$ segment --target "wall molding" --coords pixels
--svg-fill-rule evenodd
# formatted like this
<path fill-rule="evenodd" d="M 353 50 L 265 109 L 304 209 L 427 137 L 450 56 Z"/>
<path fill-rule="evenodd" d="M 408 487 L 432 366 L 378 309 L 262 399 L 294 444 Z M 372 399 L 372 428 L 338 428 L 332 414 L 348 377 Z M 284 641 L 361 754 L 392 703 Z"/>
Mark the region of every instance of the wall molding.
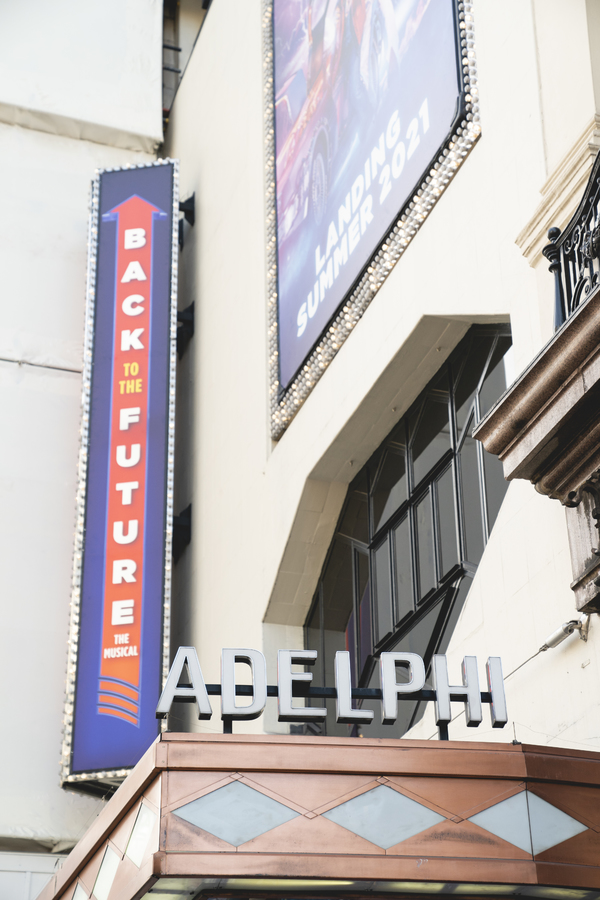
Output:
<path fill-rule="evenodd" d="M 541 188 L 542 201 L 529 221 L 516 238 L 516 243 L 522 251 L 530 266 L 535 267 L 542 258 L 542 250 L 548 242 L 547 231 L 552 227 L 564 228 L 581 199 L 595 159 L 600 149 L 600 115 L 595 115 L 570 150 L 559 163 Z"/>
<path fill-rule="evenodd" d="M 162 135 L 149 135 L 125 131 L 99 123 L 82 120 L 45 111 L 27 108 L 0 102 L 0 124 L 15 125 L 32 130 L 72 139 L 92 142 L 122 149 L 148 153 L 155 156 L 157 148 L 162 142 Z"/>

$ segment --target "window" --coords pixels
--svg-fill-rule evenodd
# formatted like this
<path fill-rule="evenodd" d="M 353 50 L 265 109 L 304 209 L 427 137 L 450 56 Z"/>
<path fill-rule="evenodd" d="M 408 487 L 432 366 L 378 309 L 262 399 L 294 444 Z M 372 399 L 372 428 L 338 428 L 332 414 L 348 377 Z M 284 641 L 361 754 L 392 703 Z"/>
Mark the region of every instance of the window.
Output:
<path fill-rule="evenodd" d="M 503 358 L 511 344 L 508 326 L 475 326 L 350 485 L 349 490 L 305 627 L 306 646 L 319 652 L 319 670 L 314 672 L 315 684 L 332 685 L 335 651 L 350 650 L 354 685 L 365 687 L 380 687 L 376 661 L 382 650 L 406 650 L 422 655 L 428 672 L 433 654 L 445 652 L 506 490 L 500 460 L 486 453 L 472 435 L 473 429 L 506 389 Z M 395 726 L 381 726 L 377 719 L 363 730 L 367 736 L 400 737 L 421 717 L 425 704 L 404 700 Z M 328 701 L 331 706 L 326 727 L 329 734 L 348 735 L 348 726 L 335 724 L 334 701 Z"/>

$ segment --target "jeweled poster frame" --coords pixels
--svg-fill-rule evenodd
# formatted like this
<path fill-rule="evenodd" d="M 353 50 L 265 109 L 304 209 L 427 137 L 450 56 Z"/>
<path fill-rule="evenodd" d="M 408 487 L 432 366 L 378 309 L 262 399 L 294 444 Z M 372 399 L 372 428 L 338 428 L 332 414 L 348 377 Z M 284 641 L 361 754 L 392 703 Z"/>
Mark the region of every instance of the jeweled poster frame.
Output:
<path fill-rule="evenodd" d="M 275 0 L 263 0 L 262 14 L 266 237 L 266 284 L 267 288 L 270 422 L 272 440 L 279 440 L 362 316 L 459 170 L 481 135 L 481 128 L 472 1 L 453 0 L 457 33 L 458 67 L 461 103 L 450 132 L 416 184 L 408 201 L 391 223 L 389 230 L 362 270 L 353 286 L 347 293 L 289 385 L 284 389 L 280 380 L 279 345 L 277 199 L 275 136 L 275 93 L 273 16 Z"/>
<path fill-rule="evenodd" d="M 68 641 L 67 668 L 60 775 L 62 786 L 101 796 L 109 795 L 127 775 L 133 766 L 108 767 L 79 772 L 72 771 L 74 715 L 81 632 L 81 608 L 90 448 L 90 420 L 93 384 L 94 344 L 98 282 L 100 190 L 102 176 L 108 173 L 171 167 L 171 208 L 167 211 L 171 221 L 168 268 L 168 333 L 166 337 L 168 371 L 164 387 L 166 392 L 166 423 L 163 537 L 161 626 L 158 695 L 167 678 L 170 661 L 170 624 L 172 557 L 176 363 L 179 193 L 179 161 L 167 158 L 148 163 L 96 170 L 91 186 L 87 249 L 86 292 L 81 407 L 80 441 L 76 503 L 76 513 Z M 165 722 L 159 727 L 164 730 Z"/>

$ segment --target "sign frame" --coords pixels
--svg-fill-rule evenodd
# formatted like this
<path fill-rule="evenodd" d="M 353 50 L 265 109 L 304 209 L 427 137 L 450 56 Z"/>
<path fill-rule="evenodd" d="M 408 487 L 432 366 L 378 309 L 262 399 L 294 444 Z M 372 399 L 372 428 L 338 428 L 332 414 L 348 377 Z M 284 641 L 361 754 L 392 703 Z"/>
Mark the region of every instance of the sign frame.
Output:
<path fill-rule="evenodd" d="M 66 686 L 63 722 L 63 736 L 60 769 L 61 786 L 99 796 L 111 794 L 134 766 L 73 773 L 72 768 L 76 688 L 81 627 L 81 608 L 89 460 L 92 389 L 92 372 L 96 307 L 101 177 L 106 173 L 172 166 L 172 199 L 169 268 L 169 312 L 167 401 L 166 408 L 166 455 L 162 601 L 162 621 L 160 655 L 160 688 L 164 687 L 170 665 L 170 627 L 172 560 L 175 411 L 178 261 L 179 193 L 179 163 L 177 159 L 166 158 L 146 163 L 103 168 L 95 171 L 90 191 L 87 257 L 80 437 L 76 502 L 76 514 L 70 608 Z"/>
<path fill-rule="evenodd" d="M 453 0 L 460 99 L 459 107 L 449 134 L 425 169 L 386 233 L 359 273 L 353 285 L 342 300 L 285 390 L 280 380 L 278 297 L 279 293 L 275 121 L 275 63 L 273 18 L 275 0 L 263 0 L 262 17 L 263 35 L 265 179 L 267 321 L 268 335 L 270 422 L 272 440 L 279 440 L 401 257 L 481 135 L 472 0 Z"/>

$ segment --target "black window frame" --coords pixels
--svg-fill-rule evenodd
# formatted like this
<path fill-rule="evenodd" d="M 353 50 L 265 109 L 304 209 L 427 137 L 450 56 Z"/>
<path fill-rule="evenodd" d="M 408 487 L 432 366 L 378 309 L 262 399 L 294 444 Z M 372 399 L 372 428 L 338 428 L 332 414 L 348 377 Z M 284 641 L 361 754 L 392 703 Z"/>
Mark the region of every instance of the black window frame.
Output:
<path fill-rule="evenodd" d="M 481 409 L 481 391 L 487 379 L 510 347 L 510 326 L 501 324 L 472 326 L 467 334 L 360 471 L 350 485 L 306 620 L 304 645 L 311 648 L 307 627 L 318 604 L 320 620 L 319 656 L 324 676 L 328 666 L 325 659 L 323 582 L 337 542 L 349 544 L 352 550 L 352 613 L 349 621 L 353 683 L 361 687 L 369 686 L 380 653 L 394 648 L 413 631 L 434 608 L 441 606 L 423 654 L 427 671 L 434 652 L 443 652 L 451 635 L 447 631 L 457 598 L 466 596 L 464 580 L 473 578 L 492 528 L 488 507 L 483 446 L 471 438 L 473 428 L 487 411 Z M 415 484 L 412 449 L 428 400 L 447 403 L 449 445 Z M 389 452 L 398 453 L 402 448 L 404 455 L 405 500 L 375 524 L 375 491 Z M 471 455 L 475 451 L 476 473 L 471 472 L 471 482 L 476 476 L 482 548 L 469 559 L 463 469 L 464 452 L 468 442 Z M 452 476 L 456 562 L 447 568 L 443 562 L 439 493 L 439 483 L 449 470 Z M 410 585 L 413 608 L 403 613 L 398 607 L 397 566 L 395 543 L 396 530 L 406 518 L 409 528 Z M 417 508 L 428 495 L 429 499 L 430 532 L 433 543 L 433 585 L 421 595 Z M 386 623 L 391 613 L 391 630 L 378 634 L 378 610 L 375 553 L 387 542 L 389 560 L 388 577 L 391 606 L 387 610 Z M 462 428 L 458 427 L 456 403 L 457 386 L 467 369 L 470 354 L 475 358 L 487 341 L 489 345 L 474 391 L 469 397 Z M 368 543 L 343 532 L 345 515 L 352 500 L 366 493 L 367 502 Z M 368 576 L 365 590 L 369 592 L 369 653 L 365 656 L 361 641 L 361 604 L 358 553 L 365 555 L 368 561 Z M 412 727 L 420 712 L 417 704 L 408 727 Z M 445 381 L 448 393 L 442 398 L 438 385 Z M 327 731 L 344 730 L 346 726 L 334 726 L 330 723 Z M 442 427 L 427 448 L 445 431 Z"/>

